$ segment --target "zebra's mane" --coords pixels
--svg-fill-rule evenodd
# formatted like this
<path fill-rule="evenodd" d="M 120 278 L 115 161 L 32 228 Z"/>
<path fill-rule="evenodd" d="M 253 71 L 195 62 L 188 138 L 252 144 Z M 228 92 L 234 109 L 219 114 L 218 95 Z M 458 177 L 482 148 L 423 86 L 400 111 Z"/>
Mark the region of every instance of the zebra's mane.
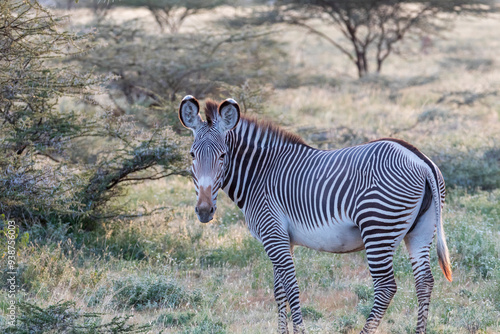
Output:
<path fill-rule="evenodd" d="M 273 134 L 283 142 L 288 143 L 296 144 L 307 145 L 305 141 L 298 135 L 288 131 L 284 129 L 270 121 L 266 120 L 260 120 L 252 116 L 242 115 L 240 122 L 247 122 L 251 126 L 253 126 L 261 130 L 261 132 L 269 132 Z"/>
<path fill-rule="evenodd" d="M 251 126 L 253 126 L 259 129 L 263 132 L 270 132 L 280 139 L 284 142 L 289 143 L 296 143 L 300 144 L 307 145 L 303 139 L 298 135 L 290 132 L 284 129 L 270 121 L 266 120 L 259 120 L 253 116 L 241 115 L 240 122 L 247 122 Z M 205 106 L 204 110 L 206 119 L 209 126 L 212 126 L 215 121 L 219 118 L 219 114 L 218 109 L 219 104 L 215 101 L 210 99 L 205 102 Z"/>

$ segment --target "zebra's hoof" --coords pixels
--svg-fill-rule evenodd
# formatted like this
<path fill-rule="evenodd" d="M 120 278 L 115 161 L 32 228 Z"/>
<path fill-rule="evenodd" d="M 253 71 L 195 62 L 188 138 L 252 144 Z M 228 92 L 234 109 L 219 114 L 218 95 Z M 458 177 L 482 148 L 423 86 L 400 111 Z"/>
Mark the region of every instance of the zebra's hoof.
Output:
<path fill-rule="evenodd" d="M 306 332 L 304 324 L 296 325 L 294 323 L 293 328 L 294 329 L 293 332 L 295 334 L 305 334 Z"/>

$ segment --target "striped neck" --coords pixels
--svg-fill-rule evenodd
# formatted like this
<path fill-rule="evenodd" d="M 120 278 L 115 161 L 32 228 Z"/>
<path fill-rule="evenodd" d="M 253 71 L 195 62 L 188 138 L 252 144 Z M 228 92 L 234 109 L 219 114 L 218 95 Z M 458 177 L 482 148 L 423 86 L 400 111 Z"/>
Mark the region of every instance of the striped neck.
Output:
<path fill-rule="evenodd" d="M 271 123 L 259 121 L 245 117 L 242 118 L 236 128 L 226 134 L 225 140 L 228 147 L 228 161 L 224 174 L 223 189 L 233 202 L 237 204 L 240 209 L 244 209 L 247 198 L 252 194 L 252 190 L 261 189 L 262 176 L 270 169 L 285 147 L 286 148 L 297 145 L 302 146 L 308 146 L 299 136 L 288 132 Z"/>

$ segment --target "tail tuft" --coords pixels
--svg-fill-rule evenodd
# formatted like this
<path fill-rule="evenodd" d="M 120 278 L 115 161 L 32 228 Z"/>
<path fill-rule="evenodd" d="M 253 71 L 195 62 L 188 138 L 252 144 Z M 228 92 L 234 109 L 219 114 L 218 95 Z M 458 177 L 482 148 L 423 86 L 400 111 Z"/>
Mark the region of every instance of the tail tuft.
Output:
<path fill-rule="evenodd" d="M 442 270 L 444 275 L 448 281 L 452 282 L 452 272 L 450 263 L 449 254 L 447 246 L 442 229 L 442 222 L 440 227 L 439 225 L 438 228 L 437 249 L 438 261 L 440 266 Z"/>
<path fill-rule="evenodd" d="M 452 282 L 452 272 L 451 267 L 449 262 L 442 261 L 440 258 L 438 261 L 441 268 L 446 279 L 450 282 Z"/>

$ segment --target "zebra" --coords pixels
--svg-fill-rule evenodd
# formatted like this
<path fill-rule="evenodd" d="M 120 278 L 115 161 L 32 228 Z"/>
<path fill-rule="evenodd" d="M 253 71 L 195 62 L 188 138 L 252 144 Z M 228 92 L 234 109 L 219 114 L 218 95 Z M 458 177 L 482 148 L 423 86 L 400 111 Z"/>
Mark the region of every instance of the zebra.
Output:
<path fill-rule="evenodd" d="M 182 124 L 193 132 L 194 140 L 190 152 L 192 159 L 192 173 L 197 199 L 195 211 L 201 223 L 207 223 L 214 218 L 218 192 L 221 188 L 242 211 L 251 234 L 260 241 L 273 265 L 274 277 L 274 294 L 278 307 L 278 333 L 288 333 L 287 303 L 291 311 L 294 333 L 305 333 L 299 298 L 299 291 L 293 259 L 293 246 L 298 245 L 333 253 L 345 253 L 365 250 L 370 273 L 374 284 L 374 304 L 361 333 L 375 333 L 382 318 L 397 289 L 393 271 L 393 254 L 403 239 L 409 252 L 414 277 L 418 302 L 417 333 L 425 333 L 430 299 L 434 281 L 430 266 L 429 254 L 432 241 L 437 229 L 437 251 L 439 264 L 446 278 L 452 281 L 450 262 L 441 216 L 445 195 L 445 185 L 441 172 L 433 162 L 412 145 L 394 138 L 384 138 L 353 147 L 327 151 L 310 147 L 298 136 L 288 132 L 273 124 L 241 115 L 236 100 L 228 99 L 219 104 L 209 99 L 205 105 L 205 122 L 200 115 L 200 104 L 192 95 L 184 97 L 179 107 L 179 118 Z"/>

